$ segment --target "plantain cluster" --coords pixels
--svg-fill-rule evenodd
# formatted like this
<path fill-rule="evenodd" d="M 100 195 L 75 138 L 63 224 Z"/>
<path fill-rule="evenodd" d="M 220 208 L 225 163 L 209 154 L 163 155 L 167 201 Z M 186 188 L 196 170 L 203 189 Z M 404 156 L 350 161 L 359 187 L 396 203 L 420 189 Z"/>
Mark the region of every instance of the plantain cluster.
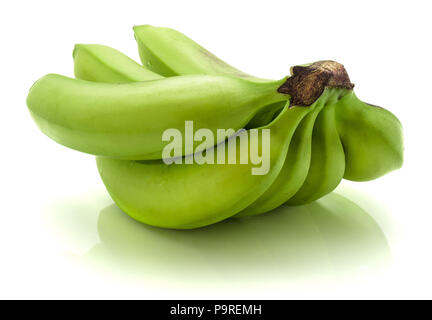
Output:
<path fill-rule="evenodd" d="M 134 27 L 142 66 L 115 49 L 102 45 L 78 44 L 73 51 L 75 79 L 53 74 L 46 75 L 35 83 L 28 94 L 27 103 L 30 113 L 42 132 L 60 144 L 96 156 L 99 173 L 111 197 L 122 210 L 135 219 L 147 224 L 164 228 L 187 229 L 202 227 L 232 217 L 243 217 L 266 213 L 282 205 L 299 205 L 311 202 L 333 191 L 343 178 L 354 181 L 365 181 L 375 179 L 402 166 L 403 158 L 402 126 L 397 118 L 387 110 L 363 102 L 357 98 L 345 68 L 335 61 L 321 61 L 291 68 L 291 76 L 276 81 L 254 77 L 229 65 L 183 34 L 172 29 L 146 25 Z M 270 161 L 268 173 L 259 175 L 252 174 L 253 160 L 241 163 L 167 164 L 162 160 L 162 152 L 168 142 L 161 139 L 164 130 L 175 128 L 185 135 L 184 122 L 192 120 L 196 129 L 205 128 L 216 135 L 217 129 L 247 129 L 247 149 L 236 149 L 236 158 L 247 157 L 269 150 Z M 194 142 L 193 152 L 206 153 L 217 145 L 228 149 L 225 138 L 236 139 L 233 135 L 214 141 Z M 191 156 L 182 143 L 175 151 L 183 157 Z M 261 139 L 266 129 L 271 133 L 268 141 Z"/>

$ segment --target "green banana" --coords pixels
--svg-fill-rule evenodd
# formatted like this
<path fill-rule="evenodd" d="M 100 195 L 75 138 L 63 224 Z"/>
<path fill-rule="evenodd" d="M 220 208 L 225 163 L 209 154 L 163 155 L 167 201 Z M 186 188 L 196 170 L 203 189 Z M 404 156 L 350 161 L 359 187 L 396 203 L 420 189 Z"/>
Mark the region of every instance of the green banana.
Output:
<path fill-rule="evenodd" d="M 287 108 L 268 126 L 258 129 L 259 135 L 247 134 L 248 144 L 248 163 L 241 164 L 237 160 L 236 164 L 208 164 L 177 164 L 167 165 L 161 161 L 127 161 L 101 157 L 97 157 L 97 163 L 100 174 L 107 189 L 113 199 L 121 209 L 135 219 L 150 225 L 167 228 L 182 229 L 199 228 L 229 218 L 249 205 L 259 197 L 271 184 L 276 178 L 286 158 L 289 143 L 296 128 L 304 116 L 309 112 L 312 108 L 299 107 Z M 266 148 L 270 153 L 270 160 L 269 173 L 262 175 L 254 175 L 250 173 L 253 165 L 249 155 L 254 154 L 263 154 Z M 263 129 L 270 129 L 270 136 L 269 145 L 259 144 Z M 236 156 L 239 160 L 245 151 L 236 147 Z"/>
<path fill-rule="evenodd" d="M 74 64 L 74 73 L 77 78 L 90 81 L 114 83 L 123 83 L 145 81 L 164 78 L 162 76 L 143 67 L 122 53 L 110 47 L 101 45 L 91 44 L 76 44 L 73 52 Z"/>
<path fill-rule="evenodd" d="M 319 114 L 313 130 L 312 141 L 311 161 L 308 174 L 304 183 L 294 196 L 287 201 L 287 204 L 293 205 L 304 204 L 315 200 L 329 193 L 335 189 L 342 179 L 345 171 L 345 160 L 344 151 L 338 133 L 336 129 L 335 112 L 338 97 L 336 94 L 326 107 Z"/>
<path fill-rule="evenodd" d="M 389 172 L 401 168 L 403 161 L 403 147 L 402 126 L 400 122 L 392 113 L 385 109 L 362 102 L 352 93 L 343 97 L 339 102 L 336 110 L 337 128 L 344 148 L 346 165 L 344 178 L 349 180 L 358 181 L 365 181 L 375 179 Z"/>
<path fill-rule="evenodd" d="M 135 38 L 137 42 L 140 56 L 144 66 L 153 71 L 166 77 L 190 74 L 211 74 L 215 75 L 222 74 L 249 79 L 255 81 L 261 81 L 268 82 L 266 80 L 249 75 L 231 66 L 183 34 L 173 29 L 168 28 L 156 27 L 149 25 L 134 26 Z"/>
<path fill-rule="evenodd" d="M 27 100 L 27 104 L 31 114 L 42 131 L 52 139 L 70 148 L 95 155 L 134 160 L 161 159 L 163 148 L 170 143 L 162 140 L 163 132 L 168 129 L 177 129 L 184 137 L 185 127 L 185 120 L 192 120 L 194 129 L 207 128 L 216 136 L 217 129 L 240 129 L 254 116 L 261 107 L 275 102 L 289 99 L 289 95 L 278 91 L 287 79 L 257 83 L 249 80 L 226 76 L 204 75 L 191 75 L 166 78 L 143 82 L 120 84 L 97 83 L 50 74 L 37 81 L 30 90 Z M 214 140 L 202 142 L 193 141 L 192 149 L 185 151 L 185 141 L 174 149 L 174 155 L 183 155 L 198 152 L 214 145 Z M 221 137 L 216 143 L 223 141 L 226 137 Z M 199 149 L 194 148 L 199 145 Z"/>
<path fill-rule="evenodd" d="M 255 82 L 268 81 L 264 79 L 252 76 L 231 66 L 219 58 L 185 35 L 173 29 L 160 27 L 155 27 L 150 25 L 134 26 L 135 38 L 137 42 L 140 56 L 142 63 L 150 70 L 167 77 L 181 75 L 195 74 L 226 75 L 249 79 Z M 255 128 L 269 123 L 281 111 L 284 106 L 283 102 L 271 104 L 259 111 L 256 116 L 247 124 L 246 128 Z"/>

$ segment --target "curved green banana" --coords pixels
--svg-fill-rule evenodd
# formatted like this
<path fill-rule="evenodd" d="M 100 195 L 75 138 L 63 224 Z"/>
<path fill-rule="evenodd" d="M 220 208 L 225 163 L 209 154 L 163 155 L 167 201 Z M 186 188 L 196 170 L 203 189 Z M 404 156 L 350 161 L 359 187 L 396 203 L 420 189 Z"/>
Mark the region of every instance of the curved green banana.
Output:
<path fill-rule="evenodd" d="M 194 41 L 183 34 L 173 29 L 160 27 L 156 27 L 149 25 L 140 25 L 133 28 L 138 46 L 140 57 L 145 67 L 166 77 L 190 74 L 211 74 L 215 75 L 222 74 L 249 79 L 255 81 L 269 81 L 249 75 L 233 67 L 217 57 Z"/>
<path fill-rule="evenodd" d="M 338 100 L 342 95 L 334 95 L 332 96 L 318 116 L 315 123 L 312 136 L 312 146 L 310 167 L 306 179 L 301 187 L 294 196 L 287 201 L 287 204 L 294 205 L 304 204 L 315 200 L 333 191 L 338 185 L 342 179 L 345 171 L 345 157 L 343 148 L 336 127 L 335 111 Z M 343 93 L 348 95 L 348 92 Z"/>
<path fill-rule="evenodd" d="M 70 78 L 52 74 L 44 77 L 37 81 L 30 90 L 27 100 L 27 104 L 34 119 L 44 133 L 57 142 L 73 149 L 96 155 L 134 160 L 161 159 L 163 148 L 170 143 L 161 139 L 166 129 L 177 129 L 184 138 L 185 120 L 191 120 L 195 130 L 202 128 L 210 129 L 216 138 L 217 129 L 240 129 L 254 116 L 261 107 L 275 102 L 289 99 L 289 95 L 277 91 L 287 79 L 257 83 L 244 79 L 225 76 L 203 75 L 194 75 L 166 78 L 144 82 L 121 84 L 98 83 Z M 200 151 L 214 145 L 214 141 L 199 142 L 193 141 L 193 146 L 185 151 L 185 141 L 174 148 L 174 155 L 182 155 Z M 217 142 L 223 141 L 226 137 L 221 137 Z"/>
<path fill-rule="evenodd" d="M 248 159 L 247 163 L 241 164 L 237 160 L 236 164 L 208 164 L 174 164 L 168 165 L 161 161 L 129 161 L 98 157 L 97 162 L 100 174 L 105 185 L 112 198 L 122 210 L 135 219 L 150 225 L 168 228 L 185 229 L 202 227 L 222 220 L 232 216 L 246 207 L 258 198 L 271 184 L 276 178 L 285 160 L 289 143 L 296 128 L 302 119 L 312 108 L 301 107 L 287 108 L 268 126 L 257 130 L 259 135 L 247 134 L 248 148 L 246 152 Z M 254 166 L 250 158 L 250 154 L 263 154 L 266 148 L 271 153 L 268 174 L 254 175 L 250 172 Z M 265 146 L 265 141 L 260 143 L 263 129 L 270 129 L 270 136 L 269 145 Z M 245 151 L 241 148 L 236 148 L 236 156 L 238 160 Z M 222 148 L 228 148 L 226 143 Z M 242 131 L 247 133 L 251 131 Z"/>
<path fill-rule="evenodd" d="M 74 73 L 77 78 L 90 81 L 113 83 L 123 83 L 145 81 L 164 78 L 163 77 L 143 67 L 122 53 L 108 46 L 93 44 L 76 44 L 73 52 L 74 64 Z"/>
<path fill-rule="evenodd" d="M 337 126 L 344 149 L 346 161 L 346 166 L 344 178 L 349 180 L 358 181 L 365 181 L 375 179 L 389 172 L 401 168 L 403 161 L 403 147 L 402 126 L 400 122 L 392 113 L 385 109 L 362 102 L 352 93 L 340 100 L 336 112 L 337 122 Z"/>
<path fill-rule="evenodd" d="M 173 29 L 160 27 L 156 27 L 149 25 L 143 25 L 133 27 L 138 46 L 140 57 L 143 64 L 150 70 L 167 77 L 179 75 L 197 74 L 224 75 L 229 75 L 252 80 L 256 82 L 262 81 L 267 82 L 268 80 L 255 77 L 245 73 L 231 66 L 219 58 L 185 35 Z M 247 124 L 246 128 L 250 128 L 259 127 L 268 123 L 284 108 L 284 102 L 271 104 L 264 108 Z"/>

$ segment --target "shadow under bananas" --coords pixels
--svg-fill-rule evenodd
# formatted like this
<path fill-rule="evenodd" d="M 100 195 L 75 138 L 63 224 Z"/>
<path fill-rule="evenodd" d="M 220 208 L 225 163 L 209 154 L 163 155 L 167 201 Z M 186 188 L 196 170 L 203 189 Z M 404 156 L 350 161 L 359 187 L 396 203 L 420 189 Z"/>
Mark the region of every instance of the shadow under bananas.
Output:
<path fill-rule="evenodd" d="M 116 205 L 111 205 L 101 210 L 98 220 L 98 231 L 101 242 L 94 247 L 87 253 L 87 257 L 99 265 L 109 263 L 110 272 L 116 265 L 123 273 L 152 277 L 160 276 L 165 280 L 174 279 L 201 279 L 204 283 L 211 278 L 237 281 L 243 278 L 266 281 L 269 277 L 275 279 L 288 278 L 292 279 L 355 276 L 385 268 L 392 257 L 384 234 L 372 217 L 350 200 L 334 192 L 313 203 L 295 207 L 283 206 L 267 214 L 250 218 L 230 219 L 214 225 L 200 229 L 179 231 L 154 228 L 135 221 L 122 212 Z"/>

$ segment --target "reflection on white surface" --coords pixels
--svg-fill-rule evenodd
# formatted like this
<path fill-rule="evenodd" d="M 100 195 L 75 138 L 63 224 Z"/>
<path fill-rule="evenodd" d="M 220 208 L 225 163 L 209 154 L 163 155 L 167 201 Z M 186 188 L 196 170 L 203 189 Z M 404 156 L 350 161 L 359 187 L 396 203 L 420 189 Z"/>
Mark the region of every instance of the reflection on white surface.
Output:
<path fill-rule="evenodd" d="M 196 281 L 204 284 L 242 281 L 251 282 L 264 282 L 268 280 L 292 281 L 356 278 L 385 269 L 391 259 L 390 250 L 383 232 L 367 212 L 348 199 L 336 193 L 332 193 L 316 202 L 298 207 L 282 207 L 262 216 L 239 219 L 232 219 L 201 229 L 181 231 L 160 229 L 144 225 L 131 219 L 113 204 L 102 209 L 98 217 L 97 228 L 100 240 L 84 257 L 85 261 L 90 261 L 102 272 L 117 273 L 143 279 L 162 279 L 169 282 Z"/>

